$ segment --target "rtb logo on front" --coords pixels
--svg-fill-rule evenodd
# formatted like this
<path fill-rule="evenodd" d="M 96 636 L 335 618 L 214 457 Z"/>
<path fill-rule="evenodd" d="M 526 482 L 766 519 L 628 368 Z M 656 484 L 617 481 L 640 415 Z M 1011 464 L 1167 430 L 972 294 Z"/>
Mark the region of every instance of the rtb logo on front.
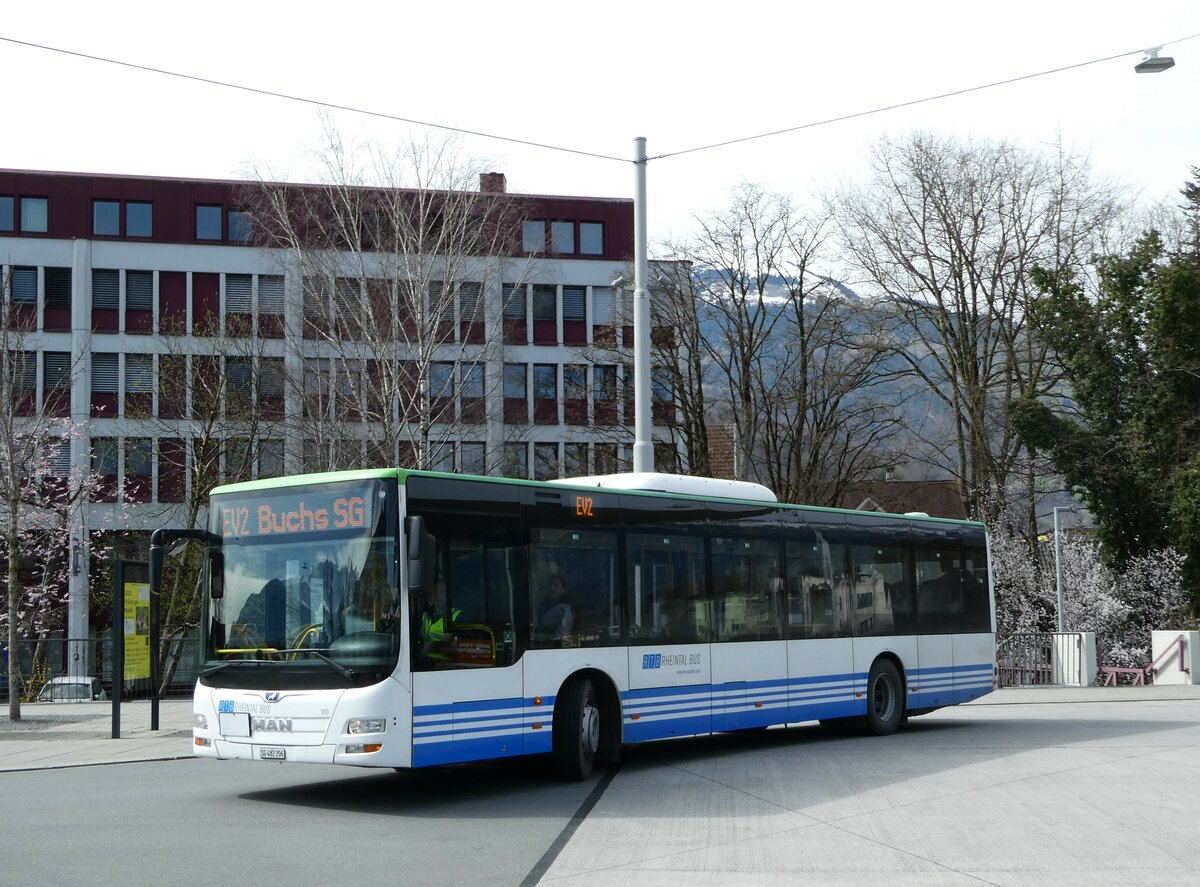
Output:
<path fill-rule="evenodd" d="M 662 653 L 655 653 L 653 654 L 643 654 L 642 661 L 642 670 L 654 669 L 658 669 L 662 667 Z"/>

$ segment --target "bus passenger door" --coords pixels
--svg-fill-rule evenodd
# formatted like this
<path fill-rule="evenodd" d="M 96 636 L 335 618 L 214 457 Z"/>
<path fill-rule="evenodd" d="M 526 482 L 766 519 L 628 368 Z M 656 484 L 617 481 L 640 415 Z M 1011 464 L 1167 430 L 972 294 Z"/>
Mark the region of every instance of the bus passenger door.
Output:
<path fill-rule="evenodd" d="M 519 626 L 529 623 L 520 592 L 527 584 L 527 556 L 516 489 L 498 484 L 447 477 L 410 476 L 407 480 L 406 514 L 423 516 L 427 531 L 435 538 L 437 566 L 432 584 L 410 595 L 411 657 L 414 712 L 413 766 L 495 758 L 523 754 L 526 725 L 524 691 L 520 656 L 528 639 Z"/>
<path fill-rule="evenodd" d="M 714 692 L 712 685 L 711 643 L 714 631 L 712 603 L 707 593 L 703 504 L 679 500 L 659 500 L 620 496 L 625 533 L 629 690 L 624 694 L 624 739 L 630 741 L 708 733 L 713 729 Z"/>

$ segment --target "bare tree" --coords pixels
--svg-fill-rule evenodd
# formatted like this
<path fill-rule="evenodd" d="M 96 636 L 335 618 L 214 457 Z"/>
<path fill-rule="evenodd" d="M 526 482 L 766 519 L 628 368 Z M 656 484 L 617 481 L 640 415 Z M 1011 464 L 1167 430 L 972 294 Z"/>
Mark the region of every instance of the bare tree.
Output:
<path fill-rule="evenodd" d="M 1026 151 L 1008 143 L 963 142 L 917 133 L 901 141 L 883 140 L 873 149 L 873 178 L 865 185 L 843 187 L 828 198 L 829 213 L 836 219 L 845 253 L 889 303 L 897 323 L 896 334 L 910 379 L 940 403 L 949 427 L 946 435 L 919 434 L 920 456 L 956 478 L 967 513 L 979 515 L 989 501 L 1006 513 L 1005 500 L 1012 490 L 1022 491 L 1026 523 L 1032 528 L 1039 476 L 1046 468 L 1024 451 L 1008 423 L 1005 406 L 1018 394 L 1038 395 L 1051 390 L 1058 379 L 1048 352 L 1026 329 L 1025 307 L 1032 292 L 1028 272 L 1036 264 L 1049 269 L 1079 269 L 1119 211 L 1114 191 L 1090 181 L 1086 159 L 1063 151 L 1050 155 Z"/>
<path fill-rule="evenodd" d="M 28 676 L 21 673 L 20 642 L 32 638 L 44 643 L 50 632 L 63 629 L 70 571 L 75 567 L 72 557 L 84 545 L 82 512 L 104 483 L 94 474 L 71 467 L 71 444 L 80 435 L 69 419 L 69 391 L 46 389 L 40 399 L 37 384 L 36 309 L 11 299 L 11 265 L 0 280 L 0 370 L 0 531 L 4 539 L 2 557 L 6 582 L 5 608 L 0 618 L 6 633 L 9 718 L 20 720 L 20 690 Z"/>
<path fill-rule="evenodd" d="M 142 404 L 127 399 L 125 415 L 143 419 L 159 439 L 159 501 L 178 500 L 172 505 L 178 525 L 194 529 L 206 518 L 209 493 L 219 483 L 236 482 L 283 472 L 285 432 L 285 362 L 269 339 L 256 334 L 251 316 L 227 310 L 224 317 L 212 315 L 186 337 L 176 325 L 164 322 L 156 339 L 159 367 L 158 409 L 151 415 L 149 398 Z M 200 545 L 191 545 L 182 555 L 167 562 L 160 598 L 161 637 L 160 668 L 164 691 L 171 682 L 188 636 L 200 626 Z"/>
<path fill-rule="evenodd" d="M 488 317 L 489 306 L 500 306 L 502 291 L 524 286 L 529 261 L 497 258 L 516 255 L 520 230 L 514 197 L 477 191 L 480 164 L 460 159 L 454 141 L 414 143 L 394 152 L 376 144 L 354 149 L 328 126 L 320 155 L 326 185 L 298 186 L 261 181 L 247 197 L 264 245 L 284 249 L 294 275 L 303 280 L 304 329 L 288 331 L 301 371 L 288 376 L 291 384 L 299 385 L 305 413 L 294 430 L 305 441 L 310 468 L 335 468 L 362 463 L 361 447 L 367 443 L 367 461 L 391 464 L 397 456 L 416 467 L 434 467 L 442 447 L 485 424 L 488 395 L 501 381 L 503 326 L 498 310 Z"/>
<path fill-rule="evenodd" d="M 783 195 L 771 194 L 758 185 L 744 184 L 735 189 L 729 208 L 699 221 L 699 232 L 691 242 L 668 247 L 688 273 L 665 277 L 657 311 L 674 333 L 669 347 L 658 349 L 657 361 L 673 382 L 678 425 L 689 456 L 709 463 L 706 424 L 725 421 L 733 425 L 742 477 L 762 481 L 787 500 L 834 504 L 845 487 L 872 476 L 896 458 L 886 448 L 898 426 L 887 405 L 872 393 L 889 349 L 875 313 L 812 269 L 825 240 L 823 221 L 806 218 Z"/>

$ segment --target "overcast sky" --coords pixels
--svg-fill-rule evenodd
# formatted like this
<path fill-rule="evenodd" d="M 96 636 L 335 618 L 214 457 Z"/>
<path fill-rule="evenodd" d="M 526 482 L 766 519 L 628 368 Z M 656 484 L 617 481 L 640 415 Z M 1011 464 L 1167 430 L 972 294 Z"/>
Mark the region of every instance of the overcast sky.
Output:
<path fill-rule="evenodd" d="M 655 240 L 685 233 L 692 216 L 716 210 L 743 178 L 804 198 L 840 182 L 864 176 L 867 151 L 880 137 L 927 129 L 964 138 L 1010 139 L 1032 147 L 1062 142 L 1089 155 L 1095 172 L 1116 177 L 1150 200 L 1172 200 L 1200 158 L 1200 36 L 1200 4 L 1194 0 L 1042 0 L 825 3 L 711 2 L 483 2 L 179 3 L 10 3 L 0 21 L 0 36 L 407 117 L 620 158 L 605 160 L 478 138 L 467 139 L 466 148 L 506 174 L 511 192 L 631 197 L 633 137 L 646 136 L 651 156 L 805 124 L 1128 52 L 1135 55 L 960 96 L 741 144 L 653 161 L 649 167 L 650 236 Z M 311 180 L 310 148 L 320 131 L 314 107 L 0 42 L 0 77 L 4 98 L 0 167 L 237 179 L 253 164 L 269 166 L 295 180 Z M 360 139 L 408 139 L 408 126 L 336 111 L 337 126 Z M 1166 42 L 1177 66 L 1161 75 L 1134 75 L 1141 49 Z"/>

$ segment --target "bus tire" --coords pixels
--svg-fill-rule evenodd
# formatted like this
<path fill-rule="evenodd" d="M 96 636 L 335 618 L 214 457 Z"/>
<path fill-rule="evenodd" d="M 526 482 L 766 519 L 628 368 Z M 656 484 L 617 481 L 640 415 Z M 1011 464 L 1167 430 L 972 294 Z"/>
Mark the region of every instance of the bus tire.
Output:
<path fill-rule="evenodd" d="M 866 726 L 872 734 L 882 736 L 894 733 L 902 721 L 904 710 L 903 685 L 898 671 L 892 660 L 881 658 L 874 662 L 870 671 L 867 684 L 867 703 Z"/>
<path fill-rule="evenodd" d="M 580 781 L 588 778 L 591 774 L 600 743 L 601 729 L 601 712 L 591 679 L 581 677 L 573 679 L 568 683 L 555 703 L 555 715 L 553 725 L 552 752 L 555 770 L 562 779 L 573 781 Z"/>

